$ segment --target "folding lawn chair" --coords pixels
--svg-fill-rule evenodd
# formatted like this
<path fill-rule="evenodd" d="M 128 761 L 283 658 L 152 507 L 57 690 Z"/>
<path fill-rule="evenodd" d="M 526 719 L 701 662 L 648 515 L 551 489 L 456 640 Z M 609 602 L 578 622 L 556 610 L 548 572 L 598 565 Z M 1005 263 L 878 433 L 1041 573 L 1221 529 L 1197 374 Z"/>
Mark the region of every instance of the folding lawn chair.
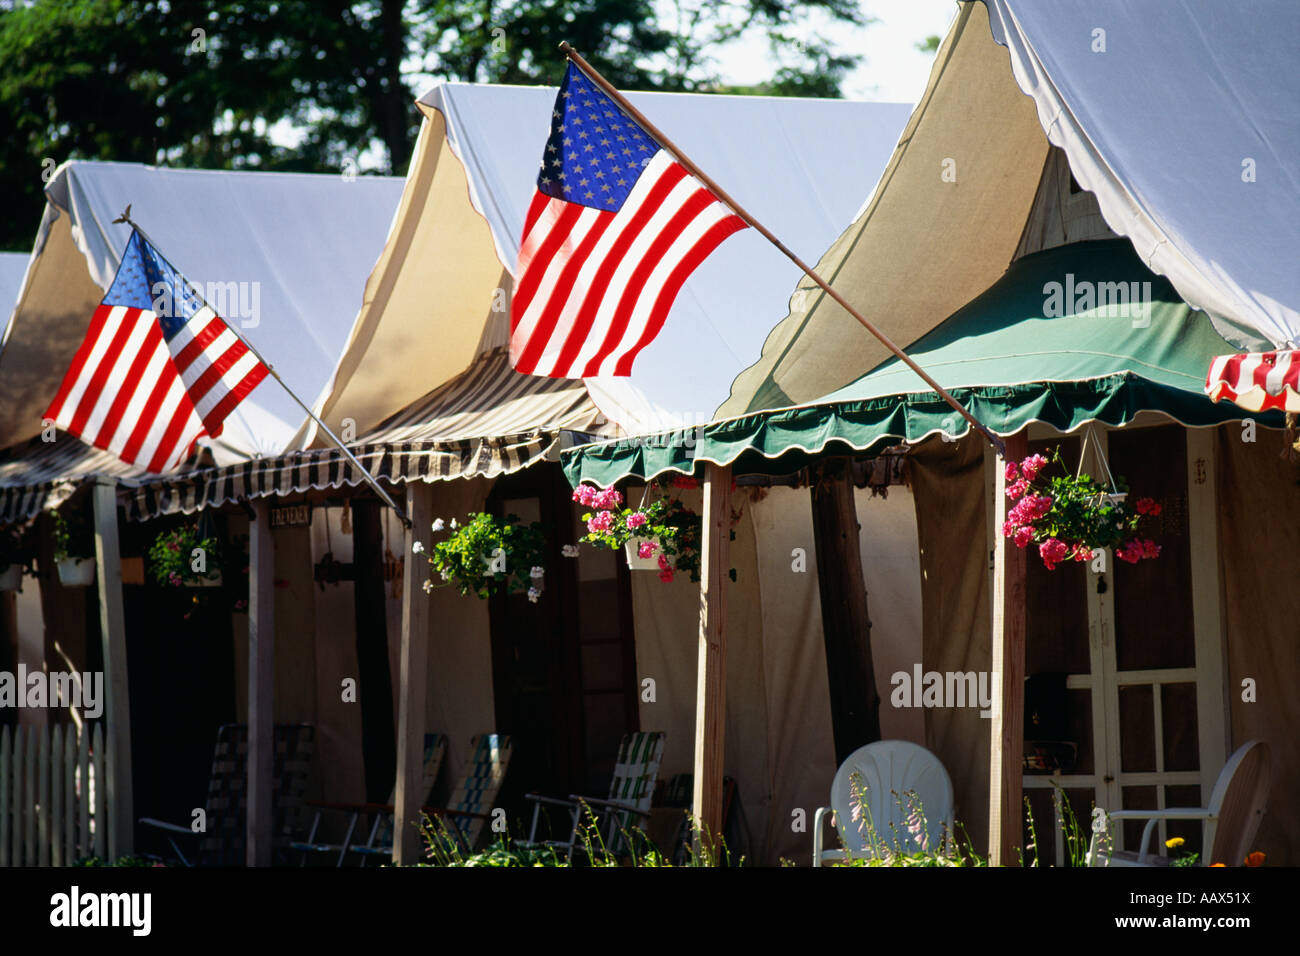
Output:
<path fill-rule="evenodd" d="M 150 818 L 141 818 L 138 823 L 162 832 L 182 866 L 240 866 L 246 863 L 247 776 L 248 727 L 241 724 L 229 724 L 218 728 L 202 830 Z M 273 726 L 272 795 L 273 846 L 281 859 L 300 823 L 300 817 L 314 742 L 314 727 L 308 723 Z M 182 843 L 191 843 L 187 853 Z"/>
<path fill-rule="evenodd" d="M 490 820 L 494 802 L 508 770 L 512 749 L 511 738 L 505 735 L 485 734 L 476 736 L 471 741 L 471 751 L 461 780 L 446 808 L 424 808 L 426 812 L 440 816 L 464 851 L 473 852 L 484 831 L 484 824 Z"/>
<path fill-rule="evenodd" d="M 1109 822 L 1146 818 L 1138 852 L 1111 850 L 1099 846 L 1099 834 L 1094 831 L 1088 854 L 1089 866 L 1159 866 L 1172 864 L 1171 858 L 1150 853 L 1151 837 L 1161 820 L 1197 820 L 1202 822 L 1204 851 L 1200 860 L 1202 867 L 1220 863 L 1229 866 L 1242 866 L 1259 827 L 1266 807 L 1271 777 L 1271 757 L 1268 745 L 1264 741 L 1250 740 L 1231 755 L 1217 779 L 1207 807 L 1116 811 L 1108 814 Z"/>
<path fill-rule="evenodd" d="M 392 806 L 395 802 L 395 789 L 388 804 L 348 803 L 313 801 L 308 804 L 316 810 L 306 841 L 291 843 L 291 848 L 302 853 L 300 862 L 304 867 L 309 854 L 337 854 L 336 866 L 342 867 L 349 852 L 362 854 L 362 866 L 367 856 L 391 856 L 393 835 Z M 424 741 L 421 792 L 421 800 L 426 802 L 437 781 L 446 752 L 447 740 L 445 734 L 425 734 Z M 316 837 L 324 811 L 334 811 L 348 814 L 348 823 L 342 844 L 318 843 Z M 372 820 L 365 843 L 353 845 L 353 838 L 363 816 L 370 816 Z"/>
<path fill-rule="evenodd" d="M 585 805 L 591 808 L 596 817 L 596 826 L 608 851 L 618 856 L 627 848 L 624 833 L 634 825 L 642 825 L 650 816 L 650 809 L 666 734 L 662 732 L 639 732 L 623 736 L 621 741 L 607 799 L 571 795 L 566 799 L 547 797 L 531 792 L 524 797 L 534 804 L 529 837 L 524 846 L 546 846 L 565 849 L 566 859 L 571 860 L 580 837 Z M 542 806 L 562 807 L 570 813 L 570 834 L 567 840 L 538 842 L 536 838 Z"/>

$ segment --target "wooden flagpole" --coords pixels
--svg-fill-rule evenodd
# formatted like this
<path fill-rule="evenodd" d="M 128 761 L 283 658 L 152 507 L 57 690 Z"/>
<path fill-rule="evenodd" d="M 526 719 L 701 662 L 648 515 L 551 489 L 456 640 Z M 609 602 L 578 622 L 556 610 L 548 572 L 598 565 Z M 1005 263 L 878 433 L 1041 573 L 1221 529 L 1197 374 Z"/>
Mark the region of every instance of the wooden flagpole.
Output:
<path fill-rule="evenodd" d="M 410 527 L 411 523 L 403 510 L 343 443 L 325 424 L 296 394 L 280 376 L 276 370 L 240 332 L 227 322 L 226 326 L 249 350 L 291 397 L 319 427 L 359 472 L 383 502 L 391 507 L 405 527 Z M 126 223 L 141 236 L 178 275 L 184 275 L 165 257 L 143 229 L 130 218 L 130 203 L 124 212 L 114 223 Z M 186 282 L 199 300 L 217 316 L 217 311 L 209 304 L 198 289 L 186 278 Z"/>
<path fill-rule="evenodd" d="M 1005 446 L 1001 438 L 980 422 L 886 335 L 849 303 L 816 272 L 737 202 L 710 177 L 701 170 L 660 130 L 651 122 L 566 42 L 561 42 L 560 50 L 655 139 L 673 154 L 680 163 L 738 216 L 776 247 L 828 295 L 873 335 L 894 355 L 911 369 L 936 393 L 985 437 L 1001 456 L 1005 458 Z"/>

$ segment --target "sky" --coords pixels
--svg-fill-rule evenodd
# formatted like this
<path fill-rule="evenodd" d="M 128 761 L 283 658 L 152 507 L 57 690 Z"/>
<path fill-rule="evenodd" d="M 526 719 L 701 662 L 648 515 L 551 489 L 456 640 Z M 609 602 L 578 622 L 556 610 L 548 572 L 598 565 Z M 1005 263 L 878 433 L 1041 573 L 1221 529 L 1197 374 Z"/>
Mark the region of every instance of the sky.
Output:
<path fill-rule="evenodd" d="M 930 35 L 944 36 L 958 9 L 955 0 L 863 0 L 861 8 L 878 21 L 862 29 L 839 25 L 823 26 L 821 33 L 842 51 L 863 54 L 865 58 L 859 68 L 848 76 L 842 88 L 845 98 L 915 103 L 924 91 L 934 55 L 918 51 L 915 45 Z M 764 37 L 755 34 L 725 48 L 716 55 L 717 70 L 725 82 L 736 84 L 756 83 L 770 78 L 776 67 Z"/>

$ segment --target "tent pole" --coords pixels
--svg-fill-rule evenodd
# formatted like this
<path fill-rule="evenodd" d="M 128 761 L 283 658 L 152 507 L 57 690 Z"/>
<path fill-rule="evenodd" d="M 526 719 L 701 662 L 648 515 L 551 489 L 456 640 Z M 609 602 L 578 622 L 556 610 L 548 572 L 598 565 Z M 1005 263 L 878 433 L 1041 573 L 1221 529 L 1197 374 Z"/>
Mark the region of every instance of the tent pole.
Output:
<path fill-rule="evenodd" d="M 937 394 L 955 410 L 1005 458 L 1002 439 L 981 423 L 945 389 L 927 373 L 883 332 L 852 306 L 815 271 L 738 203 L 710 177 L 701 170 L 661 131 L 653 124 L 566 42 L 561 42 L 560 50 L 655 139 L 674 155 L 678 162 L 700 181 L 739 217 L 771 243 L 829 296 L 874 336 L 895 356 L 912 370 Z"/>
<path fill-rule="evenodd" d="M 96 563 L 106 703 L 106 760 L 108 822 L 107 826 L 109 858 L 113 860 L 133 854 L 134 830 L 129 688 L 116 495 L 116 485 L 109 479 L 98 477 L 93 487 Z"/>
<path fill-rule="evenodd" d="M 429 599 L 422 587 L 427 575 L 426 563 L 411 550 L 416 539 L 414 527 L 427 528 L 431 522 L 433 493 L 431 485 L 422 481 L 411 481 L 406 484 L 407 513 L 411 516 L 405 535 L 399 687 L 399 710 L 397 736 L 397 766 L 395 791 L 393 861 L 397 866 L 419 863 L 420 809 L 427 794 L 420 793 L 423 770 L 423 747 L 428 677 Z"/>
<path fill-rule="evenodd" d="M 697 854 L 703 852 L 706 839 L 715 851 L 722 838 L 722 791 L 724 763 L 725 725 L 727 584 L 729 576 L 730 506 L 732 471 L 730 467 L 707 463 L 703 486 L 703 536 L 701 552 L 700 619 L 698 652 L 693 790 L 693 811 L 695 818 L 694 845 Z"/>
<path fill-rule="evenodd" d="M 1009 508 L 1005 468 L 995 467 L 993 530 L 995 535 L 991 635 L 991 663 L 994 699 L 990 724 L 989 865 L 1012 865 L 1015 861 L 1015 848 L 1021 842 L 1026 616 L 1026 552 L 1000 533 Z M 1027 429 L 1006 438 L 1006 456 L 1017 462 L 1028 455 Z"/>
<path fill-rule="evenodd" d="M 264 498 L 253 501 L 254 517 L 250 524 L 250 564 L 248 686 L 247 816 L 246 859 L 247 866 L 270 866 L 272 862 L 272 815 L 274 638 L 275 634 L 274 581 L 274 546 L 270 523 L 270 505 Z"/>

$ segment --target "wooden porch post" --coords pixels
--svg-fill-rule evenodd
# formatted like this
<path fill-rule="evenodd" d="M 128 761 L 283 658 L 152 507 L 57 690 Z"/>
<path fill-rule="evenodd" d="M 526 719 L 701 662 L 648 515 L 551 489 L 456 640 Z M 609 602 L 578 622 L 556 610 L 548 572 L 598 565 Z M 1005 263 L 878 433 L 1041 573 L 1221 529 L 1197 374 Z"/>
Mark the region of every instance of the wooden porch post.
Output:
<path fill-rule="evenodd" d="M 417 863 L 420 859 L 420 809 L 424 795 L 420 793 L 423 770 L 423 751 L 428 675 L 428 651 L 429 599 L 422 586 L 430 570 L 423 557 L 412 552 L 413 542 L 426 540 L 431 526 L 432 486 L 424 481 L 411 481 L 406 484 L 406 511 L 411 523 L 405 534 L 402 621 L 400 661 L 395 812 L 394 863 L 399 866 Z"/>
<path fill-rule="evenodd" d="M 994 527 L 995 534 L 991 642 L 991 668 L 998 681 L 990 730 L 989 865 L 1012 865 L 1016 862 L 1015 847 L 1021 843 L 1026 606 L 1026 552 L 1000 533 L 1011 503 L 1006 495 L 1005 467 L 1008 461 L 1018 462 L 1028 455 L 1027 429 L 1006 439 L 1006 460 L 995 460 Z"/>
<path fill-rule="evenodd" d="M 270 506 L 265 498 L 253 501 L 254 518 L 250 523 L 250 562 L 248 688 L 247 818 L 246 861 L 248 866 L 270 866 L 272 862 L 272 838 L 273 706 L 275 615 L 274 602 L 274 548 L 270 520 Z"/>
<path fill-rule="evenodd" d="M 729 570 L 731 468 L 709 463 L 705 472 L 703 500 L 703 532 L 701 560 L 700 609 L 693 787 L 693 810 L 696 820 L 695 845 L 698 853 L 701 848 L 701 827 L 715 847 L 722 836 L 722 787 L 724 767 L 725 722 L 727 586 Z"/>
<path fill-rule="evenodd" d="M 95 528 L 96 569 L 99 599 L 100 625 L 103 654 L 106 730 L 106 773 L 108 855 L 113 860 L 133 853 L 134 831 L 130 712 L 119 538 L 115 484 L 109 479 L 97 479 L 93 489 L 93 505 Z"/>

